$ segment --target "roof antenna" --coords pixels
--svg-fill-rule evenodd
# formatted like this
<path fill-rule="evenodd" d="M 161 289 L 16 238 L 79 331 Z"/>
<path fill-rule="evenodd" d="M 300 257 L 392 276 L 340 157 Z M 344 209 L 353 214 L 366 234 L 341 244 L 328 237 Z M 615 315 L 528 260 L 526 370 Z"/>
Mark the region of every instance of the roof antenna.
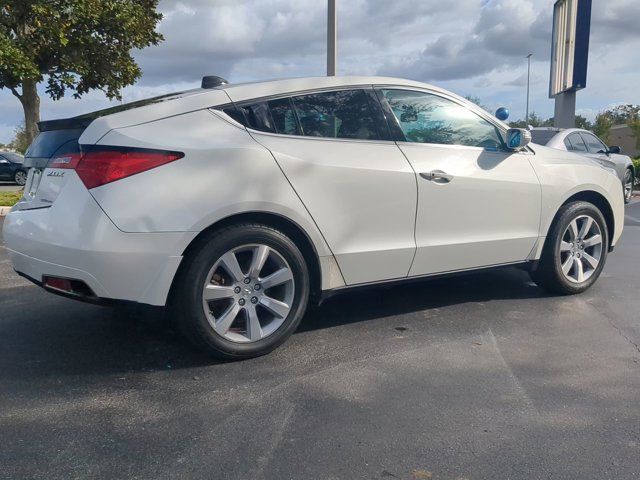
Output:
<path fill-rule="evenodd" d="M 216 88 L 222 85 L 225 85 L 229 83 L 226 79 L 218 76 L 204 76 L 202 79 L 201 88 L 205 89 L 209 89 Z"/>

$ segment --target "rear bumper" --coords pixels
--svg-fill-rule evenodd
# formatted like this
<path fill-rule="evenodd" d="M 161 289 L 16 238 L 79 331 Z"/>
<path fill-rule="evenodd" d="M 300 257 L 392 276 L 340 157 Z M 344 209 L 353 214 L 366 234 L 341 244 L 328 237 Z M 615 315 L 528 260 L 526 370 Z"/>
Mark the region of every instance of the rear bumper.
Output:
<path fill-rule="evenodd" d="M 61 277 L 83 281 L 99 299 L 109 299 L 129 301 L 153 305 L 165 305 L 171 284 L 182 259 L 181 254 L 196 234 L 191 232 L 127 233 L 120 231 L 103 212 L 73 171 L 62 192 L 51 207 L 32 210 L 12 211 L 5 218 L 3 234 L 8 253 L 16 271 L 41 285 L 44 276 Z"/>

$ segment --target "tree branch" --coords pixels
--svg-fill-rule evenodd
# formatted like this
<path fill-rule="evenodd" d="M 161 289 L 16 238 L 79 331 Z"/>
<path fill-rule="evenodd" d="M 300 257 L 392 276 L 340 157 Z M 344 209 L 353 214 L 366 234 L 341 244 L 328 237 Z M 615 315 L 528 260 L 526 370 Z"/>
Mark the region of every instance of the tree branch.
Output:
<path fill-rule="evenodd" d="M 14 88 L 16 87 L 9 87 L 9 88 L 13 95 L 19 99 L 21 102 L 22 100 L 22 95 Z"/>

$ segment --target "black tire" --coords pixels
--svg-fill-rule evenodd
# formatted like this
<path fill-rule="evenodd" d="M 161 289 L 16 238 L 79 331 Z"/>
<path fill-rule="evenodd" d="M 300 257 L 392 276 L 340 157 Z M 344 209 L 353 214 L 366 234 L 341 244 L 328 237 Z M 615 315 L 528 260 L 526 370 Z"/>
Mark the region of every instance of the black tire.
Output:
<path fill-rule="evenodd" d="M 631 168 L 627 168 L 623 182 L 623 188 L 625 204 L 630 203 L 634 187 L 635 181 L 633 170 Z M 626 190 L 626 186 L 630 180 L 631 186 L 631 190 L 629 191 Z"/>
<path fill-rule="evenodd" d="M 229 360 L 237 360 L 255 357 L 269 353 L 283 343 L 297 328 L 306 310 L 310 289 L 310 283 L 308 269 L 302 254 L 294 242 L 281 232 L 273 228 L 259 224 L 238 224 L 218 231 L 201 240 L 185 259 L 172 289 L 169 312 L 179 329 L 193 344 L 218 358 Z M 294 288 L 293 299 L 290 310 L 283 323 L 271 334 L 259 340 L 249 343 L 242 343 L 231 341 L 216 332 L 210 323 L 207 315 L 204 310 L 202 297 L 204 285 L 209 281 L 207 277 L 216 262 L 226 253 L 235 248 L 253 244 L 265 245 L 279 254 L 287 262 L 293 276 Z"/>
<path fill-rule="evenodd" d="M 14 182 L 20 186 L 24 186 L 26 184 L 27 174 L 27 173 L 21 170 L 19 170 L 15 172 L 14 177 Z"/>
<path fill-rule="evenodd" d="M 566 295 L 582 293 L 595 283 L 605 265 L 608 251 L 609 240 L 606 222 L 600 210 L 592 204 L 584 201 L 575 201 L 561 207 L 548 233 L 538 267 L 530 273 L 532 280 L 539 286 L 551 292 Z M 571 222 L 582 215 L 589 215 L 597 224 L 600 230 L 602 238 L 602 244 L 600 260 L 588 279 L 580 283 L 573 282 L 566 278 L 562 271 L 560 247 L 563 235 Z"/>

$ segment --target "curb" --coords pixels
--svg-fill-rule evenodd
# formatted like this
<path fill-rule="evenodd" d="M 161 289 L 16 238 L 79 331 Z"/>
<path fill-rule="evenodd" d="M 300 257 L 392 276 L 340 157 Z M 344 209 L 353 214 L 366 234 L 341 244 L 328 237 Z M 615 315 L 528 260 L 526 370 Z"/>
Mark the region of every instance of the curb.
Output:
<path fill-rule="evenodd" d="M 9 212 L 12 207 L 6 206 L 0 206 L 0 217 L 6 216 Z"/>

